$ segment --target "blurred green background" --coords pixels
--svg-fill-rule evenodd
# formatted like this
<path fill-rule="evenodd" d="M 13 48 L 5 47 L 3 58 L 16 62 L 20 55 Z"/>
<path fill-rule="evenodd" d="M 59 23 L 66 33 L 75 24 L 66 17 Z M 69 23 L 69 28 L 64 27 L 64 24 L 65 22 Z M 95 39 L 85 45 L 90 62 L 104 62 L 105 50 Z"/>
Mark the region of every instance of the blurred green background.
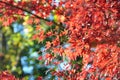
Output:
<path fill-rule="evenodd" d="M 24 79 L 27 80 L 34 80 L 39 76 L 46 76 L 45 72 L 47 69 L 47 67 L 40 65 L 43 64 L 42 61 L 39 61 L 38 58 L 41 52 L 40 53 L 40 49 L 44 46 L 35 41 L 32 40 L 32 36 L 36 33 L 35 30 L 36 25 L 34 24 L 28 24 L 25 22 L 29 19 L 28 17 L 30 16 L 27 16 L 23 18 L 25 19 L 20 19 L 16 22 L 15 22 L 9 26 L 4 26 L 0 25 L 0 71 L 4 71 L 7 70 L 17 77 L 18 78 Z"/>

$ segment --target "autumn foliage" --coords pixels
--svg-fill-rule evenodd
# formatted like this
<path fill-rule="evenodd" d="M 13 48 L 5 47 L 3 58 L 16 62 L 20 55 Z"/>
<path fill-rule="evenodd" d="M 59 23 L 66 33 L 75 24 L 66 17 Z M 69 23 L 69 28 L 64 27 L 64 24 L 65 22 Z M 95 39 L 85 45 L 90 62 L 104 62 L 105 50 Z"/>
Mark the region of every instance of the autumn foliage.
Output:
<path fill-rule="evenodd" d="M 45 42 L 46 49 L 45 50 L 46 54 L 44 56 L 40 56 L 39 60 L 45 60 L 46 64 L 46 65 L 53 64 L 57 66 L 58 65 L 65 60 L 63 60 L 65 58 L 69 59 L 68 60 L 69 64 L 66 68 L 67 69 L 62 71 L 56 70 L 52 71 L 51 73 L 52 75 L 56 75 L 60 78 L 64 78 L 68 80 L 97 80 L 101 79 L 110 80 L 116 79 L 119 80 L 120 78 L 120 1 L 118 0 L 59 0 L 59 2 L 55 2 L 52 0 L 38 0 L 24 1 L 15 2 L 12 0 L 6 0 L 4 3 L 4 0 L 0 0 L 0 15 L 1 15 L 0 19 L 1 25 L 6 26 L 17 20 L 19 17 L 16 15 L 20 15 L 21 20 L 26 14 L 24 13 L 26 12 L 30 14 L 30 18 L 28 22 L 28 24 L 36 24 L 36 30 L 37 32 L 33 37 L 34 40 L 38 40 L 38 42 Z M 38 23 L 42 20 L 46 21 L 45 23 L 49 26 L 47 30 L 43 28 Z M 50 14 L 53 14 L 54 18 L 53 21 L 49 19 Z M 62 58 L 62 59 L 62 60 L 58 60 L 55 62 L 54 60 L 58 58 L 58 56 Z M 65 48 L 64 46 L 65 44 L 69 45 Z M 81 64 L 77 64 L 81 60 L 82 60 Z M 73 64 L 74 60 L 77 63 Z M 67 68 L 71 67 L 71 69 Z"/>
<path fill-rule="evenodd" d="M 0 72 L 0 80 L 17 80 L 14 75 L 11 74 L 7 71 L 2 71 L 4 72 Z"/>

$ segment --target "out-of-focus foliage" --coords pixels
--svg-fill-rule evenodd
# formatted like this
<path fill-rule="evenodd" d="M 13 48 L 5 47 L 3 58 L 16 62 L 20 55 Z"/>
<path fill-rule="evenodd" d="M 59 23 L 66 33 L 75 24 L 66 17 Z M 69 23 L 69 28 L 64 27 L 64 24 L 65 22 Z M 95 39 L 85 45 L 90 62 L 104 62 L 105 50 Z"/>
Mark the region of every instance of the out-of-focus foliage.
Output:
<path fill-rule="evenodd" d="M 4 72 L 0 72 L 0 80 L 16 80 L 15 76 L 10 74 L 8 71 L 2 71 Z"/>
<path fill-rule="evenodd" d="M 8 71 L 13 73 L 16 77 L 20 78 L 24 78 L 26 80 L 30 79 L 34 80 L 37 77 L 41 75 L 41 76 L 45 76 L 45 72 L 47 69 L 47 68 L 43 66 L 44 67 L 40 66 L 41 62 L 39 61 L 38 60 L 38 56 L 41 55 L 41 51 L 40 53 L 39 51 L 42 46 L 35 41 L 32 40 L 32 37 L 35 32 L 35 30 L 34 32 L 36 26 L 34 25 L 30 25 L 26 23 L 27 19 L 28 16 L 26 16 L 22 21 L 21 19 L 9 26 L 4 26 L 0 27 L 0 37 L 1 35 L 0 40 L 0 71 L 8 70 Z"/>

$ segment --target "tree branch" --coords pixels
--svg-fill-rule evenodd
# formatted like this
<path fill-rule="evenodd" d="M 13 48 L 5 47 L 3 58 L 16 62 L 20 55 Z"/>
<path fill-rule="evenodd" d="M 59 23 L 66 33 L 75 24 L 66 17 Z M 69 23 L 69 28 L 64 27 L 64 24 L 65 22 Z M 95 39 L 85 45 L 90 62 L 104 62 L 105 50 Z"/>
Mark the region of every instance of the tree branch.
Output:
<path fill-rule="evenodd" d="M 39 19 L 49 22 L 53 22 L 55 25 L 60 26 L 62 25 L 55 22 L 48 19 L 45 19 L 33 13 L 32 12 L 20 7 L 14 5 L 3 1 L 0 1 L 0 3 L 2 3 L 8 6 L 14 7 L 15 8 L 26 12 L 34 16 Z"/>

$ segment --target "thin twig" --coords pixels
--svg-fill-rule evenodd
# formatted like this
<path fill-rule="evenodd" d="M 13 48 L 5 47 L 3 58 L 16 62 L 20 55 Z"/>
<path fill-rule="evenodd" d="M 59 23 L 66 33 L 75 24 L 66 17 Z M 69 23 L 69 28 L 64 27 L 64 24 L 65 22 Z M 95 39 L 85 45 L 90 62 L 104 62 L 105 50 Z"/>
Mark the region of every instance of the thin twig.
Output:
<path fill-rule="evenodd" d="M 51 22 L 58 26 L 62 26 L 61 25 L 55 22 L 48 19 L 45 19 L 33 13 L 32 12 L 25 9 L 11 4 L 3 1 L 0 1 L 0 3 L 6 4 L 8 6 L 14 7 L 15 8 L 26 12 L 34 16 L 39 19 L 49 22 Z"/>

